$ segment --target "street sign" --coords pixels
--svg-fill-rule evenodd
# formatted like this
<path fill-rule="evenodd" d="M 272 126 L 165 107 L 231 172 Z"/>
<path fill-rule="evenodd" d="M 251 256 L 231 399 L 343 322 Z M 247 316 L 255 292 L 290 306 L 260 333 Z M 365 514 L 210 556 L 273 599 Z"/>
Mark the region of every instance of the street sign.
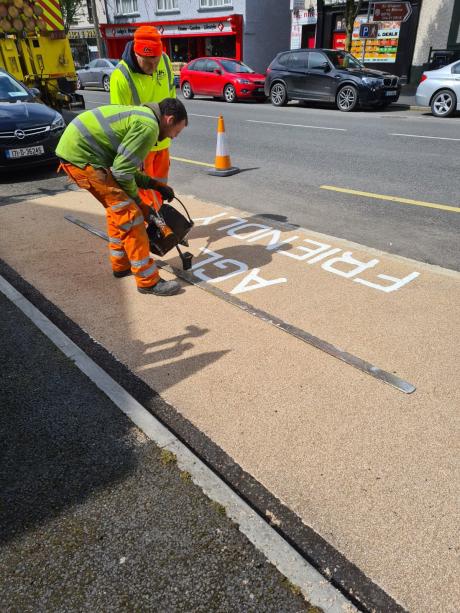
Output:
<path fill-rule="evenodd" d="M 359 33 L 359 38 L 364 39 L 374 39 L 378 37 L 378 31 L 379 23 L 361 23 Z"/>
<path fill-rule="evenodd" d="M 378 2 L 374 3 L 374 21 L 399 21 L 406 22 L 412 13 L 412 8 L 410 2 L 403 1 L 405 2 Z"/>

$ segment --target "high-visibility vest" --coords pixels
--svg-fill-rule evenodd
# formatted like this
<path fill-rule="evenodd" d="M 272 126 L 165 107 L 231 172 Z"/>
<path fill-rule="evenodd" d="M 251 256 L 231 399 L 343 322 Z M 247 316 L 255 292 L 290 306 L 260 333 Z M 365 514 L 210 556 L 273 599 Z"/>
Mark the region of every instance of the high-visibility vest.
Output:
<path fill-rule="evenodd" d="M 128 107 L 119 105 L 106 105 L 80 114 L 67 126 L 56 148 L 56 156 L 80 168 L 90 165 L 99 168 L 110 169 L 113 176 L 125 192 L 139 203 L 138 186 L 144 189 L 149 178 L 139 171 L 139 167 L 158 138 L 159 132 L 160 111 L 158 107 L 156 112 L 145 106 Z"/>
<path fill-rule="evenodd" d="M 169 57 L 163 52 L 156 72 L 152 75 L 148 75 L 132 71 L 124 60 L 121 60 L 112 74 L 110 80 L 110 100 L 112 104 L 133 105 L 141 105 L 147 103 L 159 103 L 164 99 L 170 97 L 176 98 L 176 89 L 174 83 L 174 75 Z M 168 148 L 170 145 L 171 140 L 166 138 L 156 144 L 151 150 L 157 151 Z"/>

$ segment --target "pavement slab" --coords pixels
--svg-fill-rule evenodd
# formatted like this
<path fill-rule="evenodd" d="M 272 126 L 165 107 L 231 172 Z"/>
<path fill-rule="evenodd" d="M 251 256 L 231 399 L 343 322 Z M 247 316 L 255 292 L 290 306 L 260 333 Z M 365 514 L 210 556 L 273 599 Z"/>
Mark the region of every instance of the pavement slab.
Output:
<path fill-rule="evenodd" d="M 417 391 L 407 395 L 192 285 L 185 284 L 183 293 L 167 300 L 138 294 L 132 278 L 115 280 L 109 272 L 106 243 L 63 219 L 68 213 L 104 230 L 104 211 L 87 193 L 76 191 L 0 208 L 0 224 L 3 229 L 0 257 L 214 442 L 296 514 L 406 609 L 454 612 L 460 597 L 458 586 L 458 411 L 460 396 L 457 368 L 459 357 L 460 274 L 280 223 L 277 219 L 255 217 L 242 210 L 230 209 L 181 195 L 197 224 L 191 233 L 190 250 L 195 253 L 194 278 L 208 283 L 412 383 Z M 173 255 L 167 261 L 179 265 Z"/>

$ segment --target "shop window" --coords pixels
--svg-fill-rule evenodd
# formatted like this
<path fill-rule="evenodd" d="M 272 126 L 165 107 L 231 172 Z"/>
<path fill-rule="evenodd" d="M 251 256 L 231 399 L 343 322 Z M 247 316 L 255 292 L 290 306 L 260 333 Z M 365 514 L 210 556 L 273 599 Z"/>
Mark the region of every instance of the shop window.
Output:
<path fill-rule="evenodd" d="M 178 2 L 178 0 L 157 0 L 157 11 L 174 11 L 179 9 Z"/>
<path fill-rule="evenodd" d="M 200 0 L 200 8 L 208 8 L 227 7 L 231 7 L 232 5 L 232 0 Z"/>
<path fill-rule="evenodd" d="M 335 26 L 334 30 L 337 31 L 345 31 L 345 17 L 341 15 L 339 15 L 335 17 Z"/>
<path fill-rule="evenodd" d="M 125 14 L 138 13 L 138 4 L 137 0 L 116 0 L 116 14 L 121 15 Z"/>

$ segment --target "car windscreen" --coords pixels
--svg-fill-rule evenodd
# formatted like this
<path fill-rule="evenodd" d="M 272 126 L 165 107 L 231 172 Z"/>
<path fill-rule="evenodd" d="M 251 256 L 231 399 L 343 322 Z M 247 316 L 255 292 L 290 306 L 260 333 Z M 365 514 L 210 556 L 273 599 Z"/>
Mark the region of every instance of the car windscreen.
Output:
<path fill-rule="evenodd" d="M 230 60 L 220 60 L 220 61 L 226 72 L 238 74 L 241 73 L 254 73 L 254 71 L 250 68 L 241 62 Z"/>
<path fill-rule="evenodd" d="M 31 97 L 31 93 L 7 74 L 5 73 L 0 73 L 0 101 L 14 101 L 29 98 Z"/>
<path fill-rule="evenodd" d="M 119 64 L 119 60 L 113 59 L 109 59 L 108 61 L 115 66 L 117 66 Z"/>
<path fill-rule="evenodd" d="M 334 66 L 336 68 L 360 69 L 364 68 L 363 64 L 352 55 L 349 53 L 343 51 L 339 51 L 325 50 L 324 52 L 327 56 Z"/>

